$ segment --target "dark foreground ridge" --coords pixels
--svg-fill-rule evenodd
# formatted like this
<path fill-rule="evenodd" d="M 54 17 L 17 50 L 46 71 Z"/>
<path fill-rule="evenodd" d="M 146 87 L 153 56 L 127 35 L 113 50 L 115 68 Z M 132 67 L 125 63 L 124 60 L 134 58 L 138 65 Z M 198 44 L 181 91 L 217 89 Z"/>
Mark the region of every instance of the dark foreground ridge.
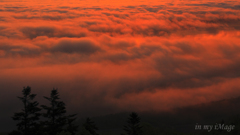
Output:
<path fill-rule="evenodd" d="M 43 97 L 50 103 L 47 105 L 41 105 L 35 100 L 36 94 L 31 94 L 31 87 L 27 87 L 22 89 L 22 97 L 18 97 L 23 104 L 23 108 L 21 112 L 16 112 L 12 118 L 16 121 L 16 129 L 10 133 L 0 133 L 0 135 L 77 135 L 240 135 L 240 97 L 228 99 L 185 107 L 173 109 L 171 112 L 162 112 L 158 113 L 154 112 L 143 112 L 139 113 L 133 112 L 126 112 L 108 115 L 89 118 L 81 118 L 77 120 L 77 114 L 67 115 L 67 111 L 64 102 L 60 100 L 59 92 L 56 88 L 52 90 L 49 97 Z"/>

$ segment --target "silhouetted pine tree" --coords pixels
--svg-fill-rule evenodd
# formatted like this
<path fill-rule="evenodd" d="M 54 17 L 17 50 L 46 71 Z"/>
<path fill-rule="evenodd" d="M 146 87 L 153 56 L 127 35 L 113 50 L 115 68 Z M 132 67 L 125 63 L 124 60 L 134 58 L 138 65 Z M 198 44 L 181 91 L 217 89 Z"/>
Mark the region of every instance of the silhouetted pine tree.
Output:
<path fill-rule="evenodd" d="M 51 91 L 51 93 L 50 97 L 43 97 L 46 99 L 50 102 L 50 106 L 43 105 L 41 106 L 45 111 L 46 109 L 46 113 L 43 113 L 43 116 L 47 119 L 44 123 L 46 127 L 45 128 L 45 129 L 49 135 L 55 135 L 60 132 L 63 131 L 63 127 L 66 125 L 67 119 L 65 115 L 66 112 L 65 103 L 61 101 L 59 101 L 59 94 L 56 88 Z"/>
<path fill-rule="evenodd" d="M 31 89 L 28 85 L 25 89 L 25 86 L 22 91 L 23 97 L 17 97 L 23 102 L 24 106 L 24 109 L 23 107 L 22 112 L 16 113 L 14 115 L 12 118 L 13 118 L 13 120 L 19 121 L 21 122 L 17 123 L 18 131 L 13 131 L 11 134 L 17 133 L 25 135 L 34 135 L 34 134 L 37 130 L 36 128 L 38 123 L 36 122 L 39 120 L 39 116 L 42 115 L 38 112 L 42 110 L 38 107 L 39 103 L 37 101 L 33 101 L 36 96 L 36 94 L 31 94 Z"/>
<path fill-rule="evenodd" d="M 124 129 L 127 134 L 128 135 L 141 135 L 142 131 L 141 130 L 142 128 L 139 123 L 140 123 L 140 118 L 137 113 L 133 112 L 132 112 L 129 117 L 127 121 L 128 125 L 126 125 L 125 124 Z"/>
<path fill-rule="evenodd" d="M 75 135 L 76 131 L 77 133 L 78 127 L 78 126 L 74 124 L 74 123 L 77 118 L 76 117 L 75 118 L 76 114 L 72 114 L 74 115 L 69 115 L 67 118 L 67 129 L 65 129 L 73 135 Z"/>
<path fill-rule="evenodd" d="M 87 118 L 85 123 L 83 125 L 86 130 L 89 131 L 90 134 L 93 135 L 98 135 L 96 131 L 97 129 L 98 131 L 98 129 L 94 122 L 89 118 Z"/>

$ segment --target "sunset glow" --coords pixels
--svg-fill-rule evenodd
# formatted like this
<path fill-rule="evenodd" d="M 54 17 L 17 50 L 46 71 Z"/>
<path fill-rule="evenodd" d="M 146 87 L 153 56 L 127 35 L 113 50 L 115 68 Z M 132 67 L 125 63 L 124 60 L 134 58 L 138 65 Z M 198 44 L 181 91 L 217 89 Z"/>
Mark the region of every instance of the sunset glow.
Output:
<path fill-rule="evenodd" d="M 191 1 L 186 0 L 162 1 L 157 0 L 149 1 L 127 0 L 116 1 L 106 0 L 67 0 L 42 0 L 37 2 L 33 0 L 18 1 L 0 0 L 0 84 L 1 88 L 0 95 L 1 106 L 7 106 L 5 102 L 10 102 L 14 108 L 13 98 L 18 96 L 23 86 L 31 86 L 34 93 L 41 96 L 49 92 L 53 87 L 58 88 L 63 99 L 65 99 L 69 108 L 82 114 L 99 115 L 131 110 L 144 111 L 157 111 L 170 110 L 174 108 L 240 96 L 240 5 L 240 1 L 212 0 Z M 6 109 L 2 114 L 8 114 Z"/>

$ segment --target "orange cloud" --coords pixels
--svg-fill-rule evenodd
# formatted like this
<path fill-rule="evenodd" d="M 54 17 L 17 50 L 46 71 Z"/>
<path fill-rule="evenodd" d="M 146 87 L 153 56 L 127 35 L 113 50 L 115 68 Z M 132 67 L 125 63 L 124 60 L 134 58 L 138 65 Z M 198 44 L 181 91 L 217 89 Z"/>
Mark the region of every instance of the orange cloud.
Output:
<path fill-rule="evenodd" d="M 30 85 L 35 93 L 46 96 L 52 87 L 58 87 L 63 97 L 72 109 L 78 111 L 85 110 L 93 115 L 95 112 L 104 114 L 112 112 L 131 110 L 145 111 L 149 110 L 156 111 L 169 110 L 173 108 L 238 96 L 239 92 L 240 44 L 240 17 L 239 2 L 229 1 L 210 2 L 206 1 L 176 1 L 172 3 L 155 1 L 147 2 L 122 1 L 110 3 L 106 0 L 94 3 L 87 1 L 72 1 L 73 3 L 65 2 L 56 4 L 46 1 L 41 3 L 35 2 L 12 3 L 13 6 L 9 6 L 8 2 L 0 2 L 0 75 L 0 84 L 4 90 L 0 94 L 7 92 L 8 97 L 1 97 L 1 105 L 17 96 L 17 92 L 24 86 Z M 89 104 L 90 109 L 83 105 Z"/>

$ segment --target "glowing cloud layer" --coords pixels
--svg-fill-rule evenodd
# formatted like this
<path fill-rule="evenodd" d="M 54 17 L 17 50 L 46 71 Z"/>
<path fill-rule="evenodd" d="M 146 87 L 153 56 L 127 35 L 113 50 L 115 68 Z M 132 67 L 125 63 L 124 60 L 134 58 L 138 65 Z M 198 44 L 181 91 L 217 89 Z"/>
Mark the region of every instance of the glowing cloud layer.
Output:
<path fill-rule="evenodd" d="M 58 87 L 63 98 L 71 109 L 82 113 L 96 115 L 128 110 L 147 111 L 156 111 L 167 110 L 172 108 L 232 97 L 240 96 L 240 43 L 240 1 L 195 1 L 149 2 L 127 1 L 123 2 L 95 1 L 47 1 L 37 2 L 29 0 L 24 2 L 18 2 L 0 1 L 0 84 L 1 88 L 0 105 L 5 107 L 7 102 L 13 102 L 23 86 L 30 85 L 35 93 L 46 96 L 53 87 Z M 14 106 L 5 112 L 14 110 Z"/>

